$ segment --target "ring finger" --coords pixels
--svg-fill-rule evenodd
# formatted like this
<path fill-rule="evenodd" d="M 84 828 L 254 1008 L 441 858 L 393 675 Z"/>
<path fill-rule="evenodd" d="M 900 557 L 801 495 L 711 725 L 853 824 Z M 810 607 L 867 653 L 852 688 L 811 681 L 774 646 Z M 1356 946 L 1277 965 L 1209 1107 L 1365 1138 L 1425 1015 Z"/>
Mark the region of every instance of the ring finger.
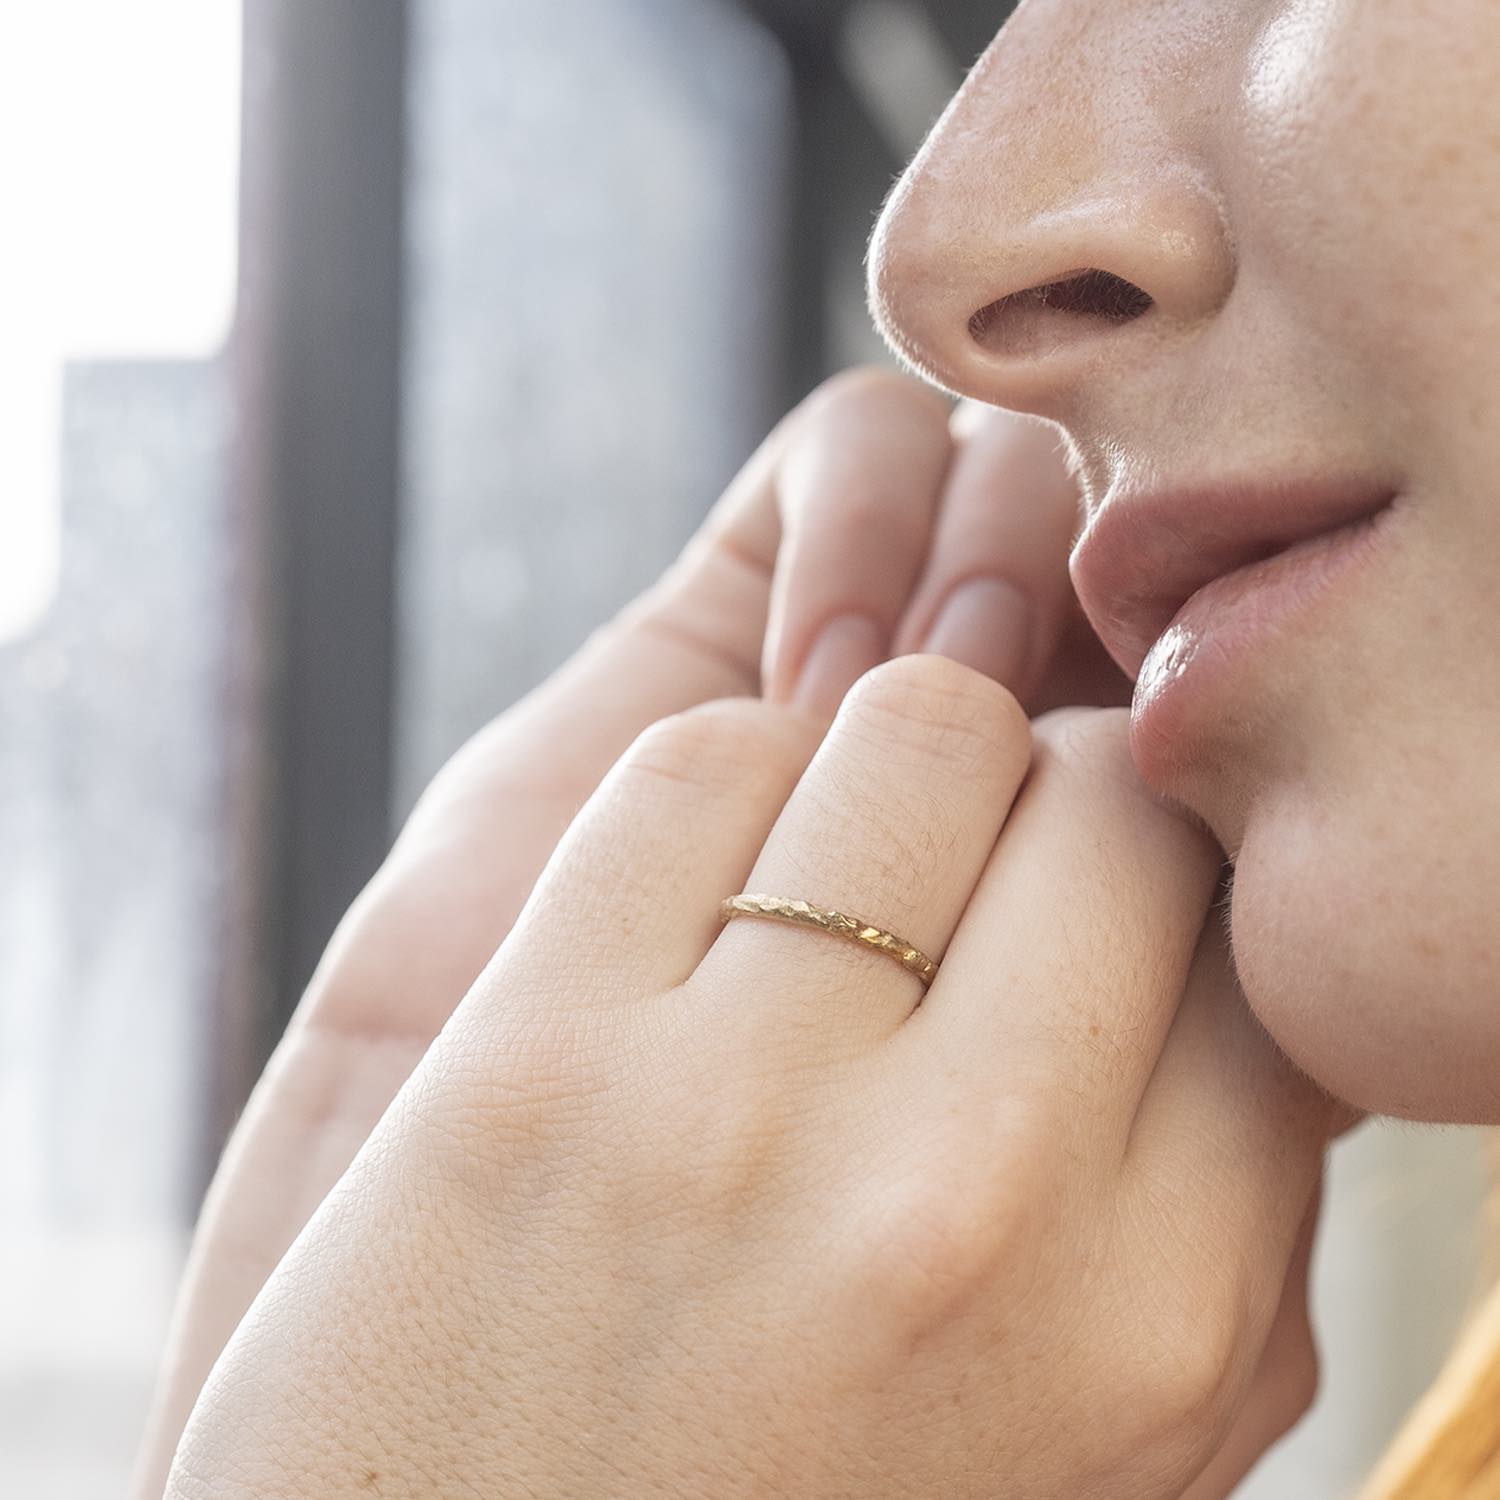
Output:
<path fill-rule="evenodd" d="M 857 683 L 771 830 L 748 878 L 747 890 L 834 910 L 897 936 L 939 963 L 974 889 L 1029 766 L 1031 731 L 1015 699 L 991 679 L 939 656 L 901 657 L 870 672 Z M 840 1034 L 860 1046 L 904 1020 L 922 999 L 922 981 L 889 956 L 864 945 L 778 920 L 732 920 L 702 962 L 691 985 L 725 1002 L 723 1023 L 783 1033 L 810 1025 L 822 1036 Z M 756 980 L 754 1006 L 738 1006 L 751 976 Z"/>

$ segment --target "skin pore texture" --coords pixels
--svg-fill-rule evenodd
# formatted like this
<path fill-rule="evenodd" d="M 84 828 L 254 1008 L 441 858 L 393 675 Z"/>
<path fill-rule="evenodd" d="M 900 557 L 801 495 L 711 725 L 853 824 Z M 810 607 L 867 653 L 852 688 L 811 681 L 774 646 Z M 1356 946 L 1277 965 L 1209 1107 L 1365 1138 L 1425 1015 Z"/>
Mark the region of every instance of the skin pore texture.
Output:
<path fill-rule="evenodd" d="M 872 303 L 887 337 L 916 370 L 950 390 L 1049 419 L 1067 432 L 1091 517 L 1122 493 L 1220 484 L 1355 483 L 1390 497 L 1362 568 L 1313 602 L 1293 628 L 1259 642 L 1200 692 L 1186 741 L 1166 743 L 1137 721 L 1136 758 L 1148 782 L 1201 815 L 1234 858 L 1233 953 L 1253 1009 L 1292 1058 L 1328 1090 L 1364 1109 L 1431 1120 L 1500 1121 L 1500 924 L 1494 920 L 1500 829 L 1500 610 L 1500 509 L 1494 487 L 1500 428 L 1500 9 L 1487 0 L 1025 0 L 984 57 L 888 203 L 871 254 Z M 1129 320 L 1034 292 L 1084 269 L 1106 272 L 1150 296 L 1150 311 Z"/>

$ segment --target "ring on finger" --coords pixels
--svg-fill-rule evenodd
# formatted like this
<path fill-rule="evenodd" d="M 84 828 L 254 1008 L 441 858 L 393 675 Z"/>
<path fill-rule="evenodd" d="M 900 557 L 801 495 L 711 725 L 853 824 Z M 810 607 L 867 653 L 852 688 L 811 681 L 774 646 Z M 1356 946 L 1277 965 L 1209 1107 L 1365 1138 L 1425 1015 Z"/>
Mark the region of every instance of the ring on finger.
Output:
<path fill-rule="evenodd" d="M 926 990 L 937 974 L 937 965 L 920 950 L 889 931 L 837 910 L 815 906 L 807 902 L 766 895 L 743 893 L 725 899 L 720 906 L 721 924 L 741 916 L 779 920 L 811 927 L 874 949 L 891 957 L 919 979 Z"/>

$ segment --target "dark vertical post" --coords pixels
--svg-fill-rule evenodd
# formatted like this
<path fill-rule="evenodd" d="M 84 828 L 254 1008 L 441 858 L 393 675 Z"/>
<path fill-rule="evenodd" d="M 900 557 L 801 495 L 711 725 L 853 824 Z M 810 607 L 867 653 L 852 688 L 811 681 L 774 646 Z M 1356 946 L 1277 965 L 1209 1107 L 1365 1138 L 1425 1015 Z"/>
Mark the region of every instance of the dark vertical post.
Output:
<path fill-rule="evenodd" d="M 956 61 L 967 70 L 993 39 L 1015 6 L 1016 0 L 934 0 L 926 8 L 934 24 L 947 43 Z"/>
<path fill-rule="evenodd" d="M 837 359 L 830 334 L 830 289 L 838 282 L 860 283 L 864 237 L 897 167 L 861 107 L 841 69 L 838 54 L 838 35 L 851 0 L 749 0 L 749 9 L 774 32 L 784 49 L 792 71 L 795 113 L 792 133 L 784 290 L 784 407 L 798 400 L 829 372 Z"/>
<path fill-rule="evenodd" d="M 406 0 L 244 0 L 245 75 L 239 314 L 231 354 L 237 413 L 236 508 L 250 601 L 237 680 L 259 730 L 232 807 L 245 867 L 239 922 L 250 930 L 250 950 L 230 957 L 224 1018 L 238 1051 L 263 1055 L 282 1027 L 341 913 L 382 856 L 388 837 L 393 640 L 392 589 L 397 503 Z M 220 1078 L 220 1097 L 233 1112 L 244 1095 L 240 1079 Z M 259 1008 L 260 1025 L 247 1025 L 242 1012 Z"/>
<path fill-rule="evenodd" d="M 828 366 L 829 322 L 826 289 L 828 255 L 834 229 L 830 209 L 827 174 L 831 156 L 823 128 L 824 100 L 830 79 L 836 77 L 830 53 L 819 43 L 799 36 L 788 49 L 793 87 L 794 114 L 791 136 L 794 154 L 788 174 L 789 205 L 782 284 L 784 289 L 782 314 L 783 390 L 780 406 L 791 407 L 824 377 Z"/>

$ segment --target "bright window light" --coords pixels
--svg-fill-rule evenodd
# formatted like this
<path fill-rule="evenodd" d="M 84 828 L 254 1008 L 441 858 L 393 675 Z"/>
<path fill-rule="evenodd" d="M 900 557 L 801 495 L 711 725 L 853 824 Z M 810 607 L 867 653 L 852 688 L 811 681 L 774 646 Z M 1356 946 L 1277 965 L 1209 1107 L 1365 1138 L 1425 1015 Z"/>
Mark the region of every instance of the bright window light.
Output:
<path fill-rule="evenodd" d="M 56 588 L 59 563 L 58 458 L 61 375 L 66 361 L 95 358 L 203 358 L 221 348 L 232 313 L 235 277 L 241 6 L 234 0 L 47 0 L 0 7 L 0 194 L 6 226 L 0 262 L 0 644 L 23 637 L 43 620 Z"/>

